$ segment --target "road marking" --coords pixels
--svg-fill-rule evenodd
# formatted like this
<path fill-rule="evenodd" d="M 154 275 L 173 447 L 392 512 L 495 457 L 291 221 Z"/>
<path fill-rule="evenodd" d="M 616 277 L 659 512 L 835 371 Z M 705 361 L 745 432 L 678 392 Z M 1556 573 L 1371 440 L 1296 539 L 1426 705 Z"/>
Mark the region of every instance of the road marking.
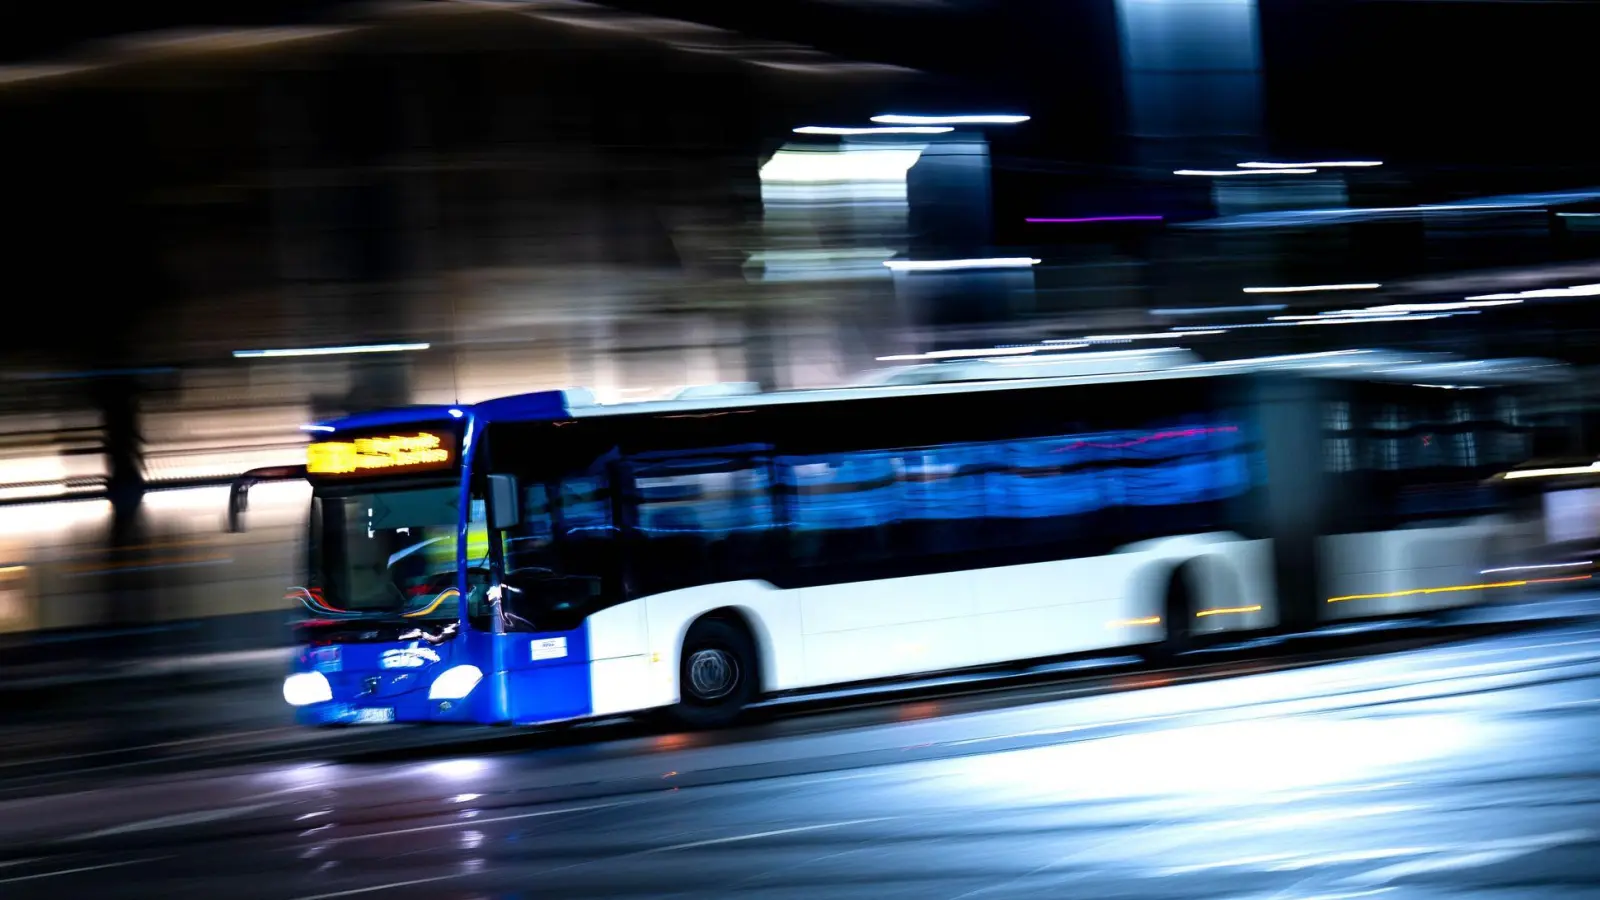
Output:
<path fill-rule="evenodd" d="M 648 853 L 658 853 L 739 842 L 769 837 L 844 827 L 852 825 L 887 821 L 897 817 L 877 817 L 811 825 L 691 842 L 656 848 L 643 852 Z"/>
<path fill-rule="evenodd" d="M 437 882 L 462 877 L 461 873 L 454 873 L 449 875 L 445 875 L 395 882 L 335 892 L 310 895 L 294 898 L 294 900 L 331 900 L 337 898 Z"/>
<path fill-rule="evenodd" d="M 574 807 L 495 817 L 484 819 L 475 819 L 349 836 L 332 838 L 323 843 L 335 844 L 466 827 L 470 826 L 475 828 L 494 823 L 523 820 L 541 817 L 636 805 L 647 801 L 634 800 Z"/>
<path fill-rule="evenodd" d="M 147 858 L 68 869 L 9 878 L 0 879 L 0 884 L 8 884 L 80 873 L 134 865 L 172 858 L 168 856 Z"/>
<path fill-rule="evenodd" d="M 81 841 L 110 836 L 174 827 L 188 826 L 215 822 L 243 815 L 276 805 L 271 803 L 261 803 L 228 808 L 204 810 L 193 812 L 176 814 L 133 822 L 65 838 L 62 842 Z"/>

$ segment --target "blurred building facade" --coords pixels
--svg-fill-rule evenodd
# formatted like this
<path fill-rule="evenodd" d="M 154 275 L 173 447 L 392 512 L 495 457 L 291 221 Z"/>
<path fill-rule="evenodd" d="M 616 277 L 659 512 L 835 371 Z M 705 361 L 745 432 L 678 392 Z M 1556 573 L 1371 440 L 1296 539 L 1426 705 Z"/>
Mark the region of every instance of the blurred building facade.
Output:
<path fill-rule="evenodd" d="M 908 69 L 856 62 L 680 22 L 571 3 L 555 14 L 443 4 L 396 4 L 315 26 L 168 34 L 108 46 L 84 64 L 12 73 L 0 87 L 0 111 L 18 140 L 6 150 L 8 191 L 31 230 L 6 253 L 9 270 L 29 289 L 37 321 L 10 334 L 4 370 L 7 450 L 0 462 L 6 556 L 27 573 L 27 602 L 11 601 L 0 626 L 15 632 L 279 609 L 305 501 L 295 489 L 270 490 L 253 502 L 249 534 L 222 535 L 226 478 L 251 467 L 299 460 L 302 422 L 343 411 L 420 402 L 469 402 L 506 393 L 581 385 L 612 402 L 703 382 L 752 380 L 781 387 L 834 383 L 872 350 L 860 332 L 892 325 L 892 285 L 880 263 L 863 283 L 766 277 L 768 251 L 839 243 L 824 217 L 764 218 L 760 169 L 796 124 L 846 101 L 890 103 L 918 77 Z M 402 345 L 397 352 L 237 357 L 236 351 L 291 351 L 352 345 Z"/>

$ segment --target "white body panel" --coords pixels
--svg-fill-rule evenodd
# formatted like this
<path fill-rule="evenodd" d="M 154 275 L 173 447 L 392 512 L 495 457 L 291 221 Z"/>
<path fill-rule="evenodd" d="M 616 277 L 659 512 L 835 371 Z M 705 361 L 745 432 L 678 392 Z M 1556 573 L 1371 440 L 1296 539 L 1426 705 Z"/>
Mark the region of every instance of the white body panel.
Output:
<path fill-rule="evenodd" d="M 1507 524 L 1500 517 L 1484 517 L 1459 525 L 1323 536 L 1318 550 L 1324 576 L 1323 618 L 1335 620 L 1411 613 L 1477 604 L 1489 599 L 1487 590 L 1456 590 L 1414 593 L 1405 592 L 1474 585 L 1508 580 L 1481 574 L 1491 556 L 1490 544 Z M 1355 599 L 1327 600 L 1373 594 L 1400 595 Z"/>
<path fill-rule="evenodd" d="M 601 612 L 589 620 L 594 714 L 608 715 L 669 705 L 678 701 L 678 655 L 687 630 L 696 618 L 714 609 L 733 609 L 750 624 L 761 658 L 763 691 L 773 692 L 911 675 L 1158 642 L 1165 634 L 1161 616 L 1167 582 L 1175 567 L 1194 558 L 1208 561 L 1194 613 L 1235 610 L 1218 615 L 1199 615 L 1192 624 L 1194 632 L 1250 631 L 1276 624 L 1270 542 L 1219 532 L 1142 542 L 1105 556 L 784 590 L 758 580 L 708 585 L 643 598 Z"/>

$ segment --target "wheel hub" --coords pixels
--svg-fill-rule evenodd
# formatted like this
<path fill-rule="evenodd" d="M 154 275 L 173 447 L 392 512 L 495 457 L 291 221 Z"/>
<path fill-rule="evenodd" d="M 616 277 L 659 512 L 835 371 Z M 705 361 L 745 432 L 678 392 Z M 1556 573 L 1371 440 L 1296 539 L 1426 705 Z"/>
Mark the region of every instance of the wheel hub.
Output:
<path fill-rule="evenodd" d="M 740 675 L 738 660 L 730 653 L 717 647 L 695 651 L 689 658 L 688 671 L 689 691 L 697 699 L 703 701 L 713 701 L 721 699 L 732 693 L 738 684 Z"/>

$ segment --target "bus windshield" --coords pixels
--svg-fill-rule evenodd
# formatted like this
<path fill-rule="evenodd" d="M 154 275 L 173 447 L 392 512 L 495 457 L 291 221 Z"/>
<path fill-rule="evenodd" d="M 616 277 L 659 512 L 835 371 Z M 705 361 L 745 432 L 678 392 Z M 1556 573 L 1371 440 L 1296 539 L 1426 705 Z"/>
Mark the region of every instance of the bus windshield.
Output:
<path fill-rule="evenodd" d="M 456 617 L 456 537 L 459 524 L 460 490 L 454 486 L 440 486 L 313 498 L 311 554 L 312 578 L 302 602 L 315 614 L 327 617 L 405 617 L 419 620 Z"/>

